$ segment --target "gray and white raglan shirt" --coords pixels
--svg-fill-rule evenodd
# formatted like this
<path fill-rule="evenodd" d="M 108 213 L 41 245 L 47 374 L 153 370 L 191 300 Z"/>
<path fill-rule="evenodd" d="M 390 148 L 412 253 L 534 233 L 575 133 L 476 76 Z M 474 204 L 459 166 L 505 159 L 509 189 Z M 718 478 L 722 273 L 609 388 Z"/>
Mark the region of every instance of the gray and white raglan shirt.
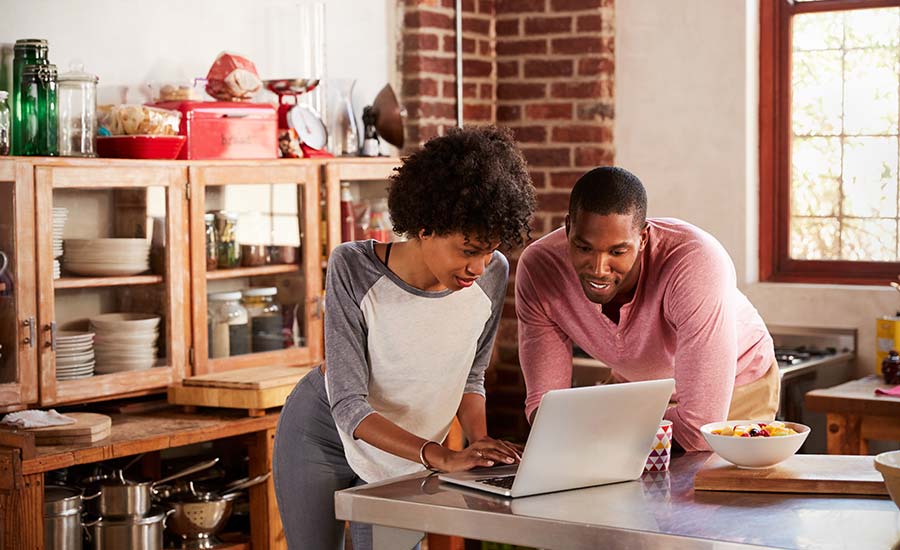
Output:
<path fill-rule="evenodd" d="M 423 470 L 422 465 L 385 452 L 351 435 L 363 419 L 376 412 L 416 436 L 440 442 L 446 437 L 464 393 L 484 394 L 484 373 L 489 361 L 506 291 L 508 261 L 498 251 L 474 285 L 458 291 L 427 292 L 410 286 L 388 269 L 375 255 L 373 240 L 341 244 L 330 255 L 326 279 L 325 333 L 326 387 L 333 416 L 350 466 L 365 482 L 374 482 Z"/>

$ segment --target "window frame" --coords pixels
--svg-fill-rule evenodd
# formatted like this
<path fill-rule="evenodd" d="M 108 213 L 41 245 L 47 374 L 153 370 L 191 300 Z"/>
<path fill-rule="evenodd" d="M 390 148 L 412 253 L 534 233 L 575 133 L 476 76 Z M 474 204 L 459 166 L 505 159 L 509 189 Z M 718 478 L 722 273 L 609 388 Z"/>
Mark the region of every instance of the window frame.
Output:
<path fill-rule="evenodd" d="M 762 0 L 760 4 L 759 81 L 759 173 L 760 183 L 759 206 L 759 281 L 866 285 L 883 284 L 895 280 L 900 272 L 900 262 L 797 260 L 789 257 L 791 164 L 790 148 L 791 140 L 791 19 L 794 14 L 892 7 L 900 7 L 900 0 L 820 0 L 808 2 L 795 2 L 791 0 Z"/>

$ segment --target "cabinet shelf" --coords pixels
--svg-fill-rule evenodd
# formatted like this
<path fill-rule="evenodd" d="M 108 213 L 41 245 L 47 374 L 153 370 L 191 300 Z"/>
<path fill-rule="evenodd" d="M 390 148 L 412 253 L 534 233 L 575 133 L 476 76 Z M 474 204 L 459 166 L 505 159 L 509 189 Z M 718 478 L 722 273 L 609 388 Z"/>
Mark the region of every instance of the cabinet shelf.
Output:
<path fill-rule="evenodd" d="M 163 277 L 159 275 L 137 275 L 133 276 L 105 277 L 64 277 L 54 280 L 53 284 L 55 289 L 69 289 L 106 287 L 157 284 L 163 282 Z"/>
<path fill-rule="evenodd" d="M 300 271 L 301 267 L 296 264 L 284 264 L 282 265 L 269 265 L 254 267 L 245 267 L 207 271 L 206 276 L 206 280 L 215 280 L 270 275 L 292 273 Z"/>

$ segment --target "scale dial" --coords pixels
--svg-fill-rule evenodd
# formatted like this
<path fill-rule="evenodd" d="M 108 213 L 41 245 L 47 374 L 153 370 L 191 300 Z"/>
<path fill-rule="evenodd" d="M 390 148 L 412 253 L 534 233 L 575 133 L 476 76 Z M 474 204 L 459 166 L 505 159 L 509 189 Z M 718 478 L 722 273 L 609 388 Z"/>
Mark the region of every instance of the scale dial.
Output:
<path fill-rule="evenodd" d="M 311 109 L 305 106 L 300 105 L 296 105 L 289 112 L 287 118 L 288 126 L 296 131 L 302 143 L 314 149 L 320 149 L 324 148 L 327 142 L 327 131 L 325 125 L 317 114 Z"/>

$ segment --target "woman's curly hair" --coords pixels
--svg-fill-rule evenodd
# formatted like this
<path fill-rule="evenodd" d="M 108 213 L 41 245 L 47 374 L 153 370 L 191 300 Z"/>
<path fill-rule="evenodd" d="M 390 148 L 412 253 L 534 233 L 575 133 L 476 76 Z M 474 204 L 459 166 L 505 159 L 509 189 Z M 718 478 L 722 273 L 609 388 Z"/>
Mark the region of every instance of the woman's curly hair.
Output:
<path fill-rule="evenodd" d="M 536 205 L 534 190 L 525 162 L 508 129 L 491 126 L 452 128 L 446 135 L 429 140 L 422 149 L 409 156 L 391 178 L 388 199 L 389 210 L 395 232 L 416 238 L 421 230 L 442 236 L 457 232 L 485 243 L 500 240 L 500 246 L 507 249 L 518 247 L 529 237 L 529 223 Z"/>

